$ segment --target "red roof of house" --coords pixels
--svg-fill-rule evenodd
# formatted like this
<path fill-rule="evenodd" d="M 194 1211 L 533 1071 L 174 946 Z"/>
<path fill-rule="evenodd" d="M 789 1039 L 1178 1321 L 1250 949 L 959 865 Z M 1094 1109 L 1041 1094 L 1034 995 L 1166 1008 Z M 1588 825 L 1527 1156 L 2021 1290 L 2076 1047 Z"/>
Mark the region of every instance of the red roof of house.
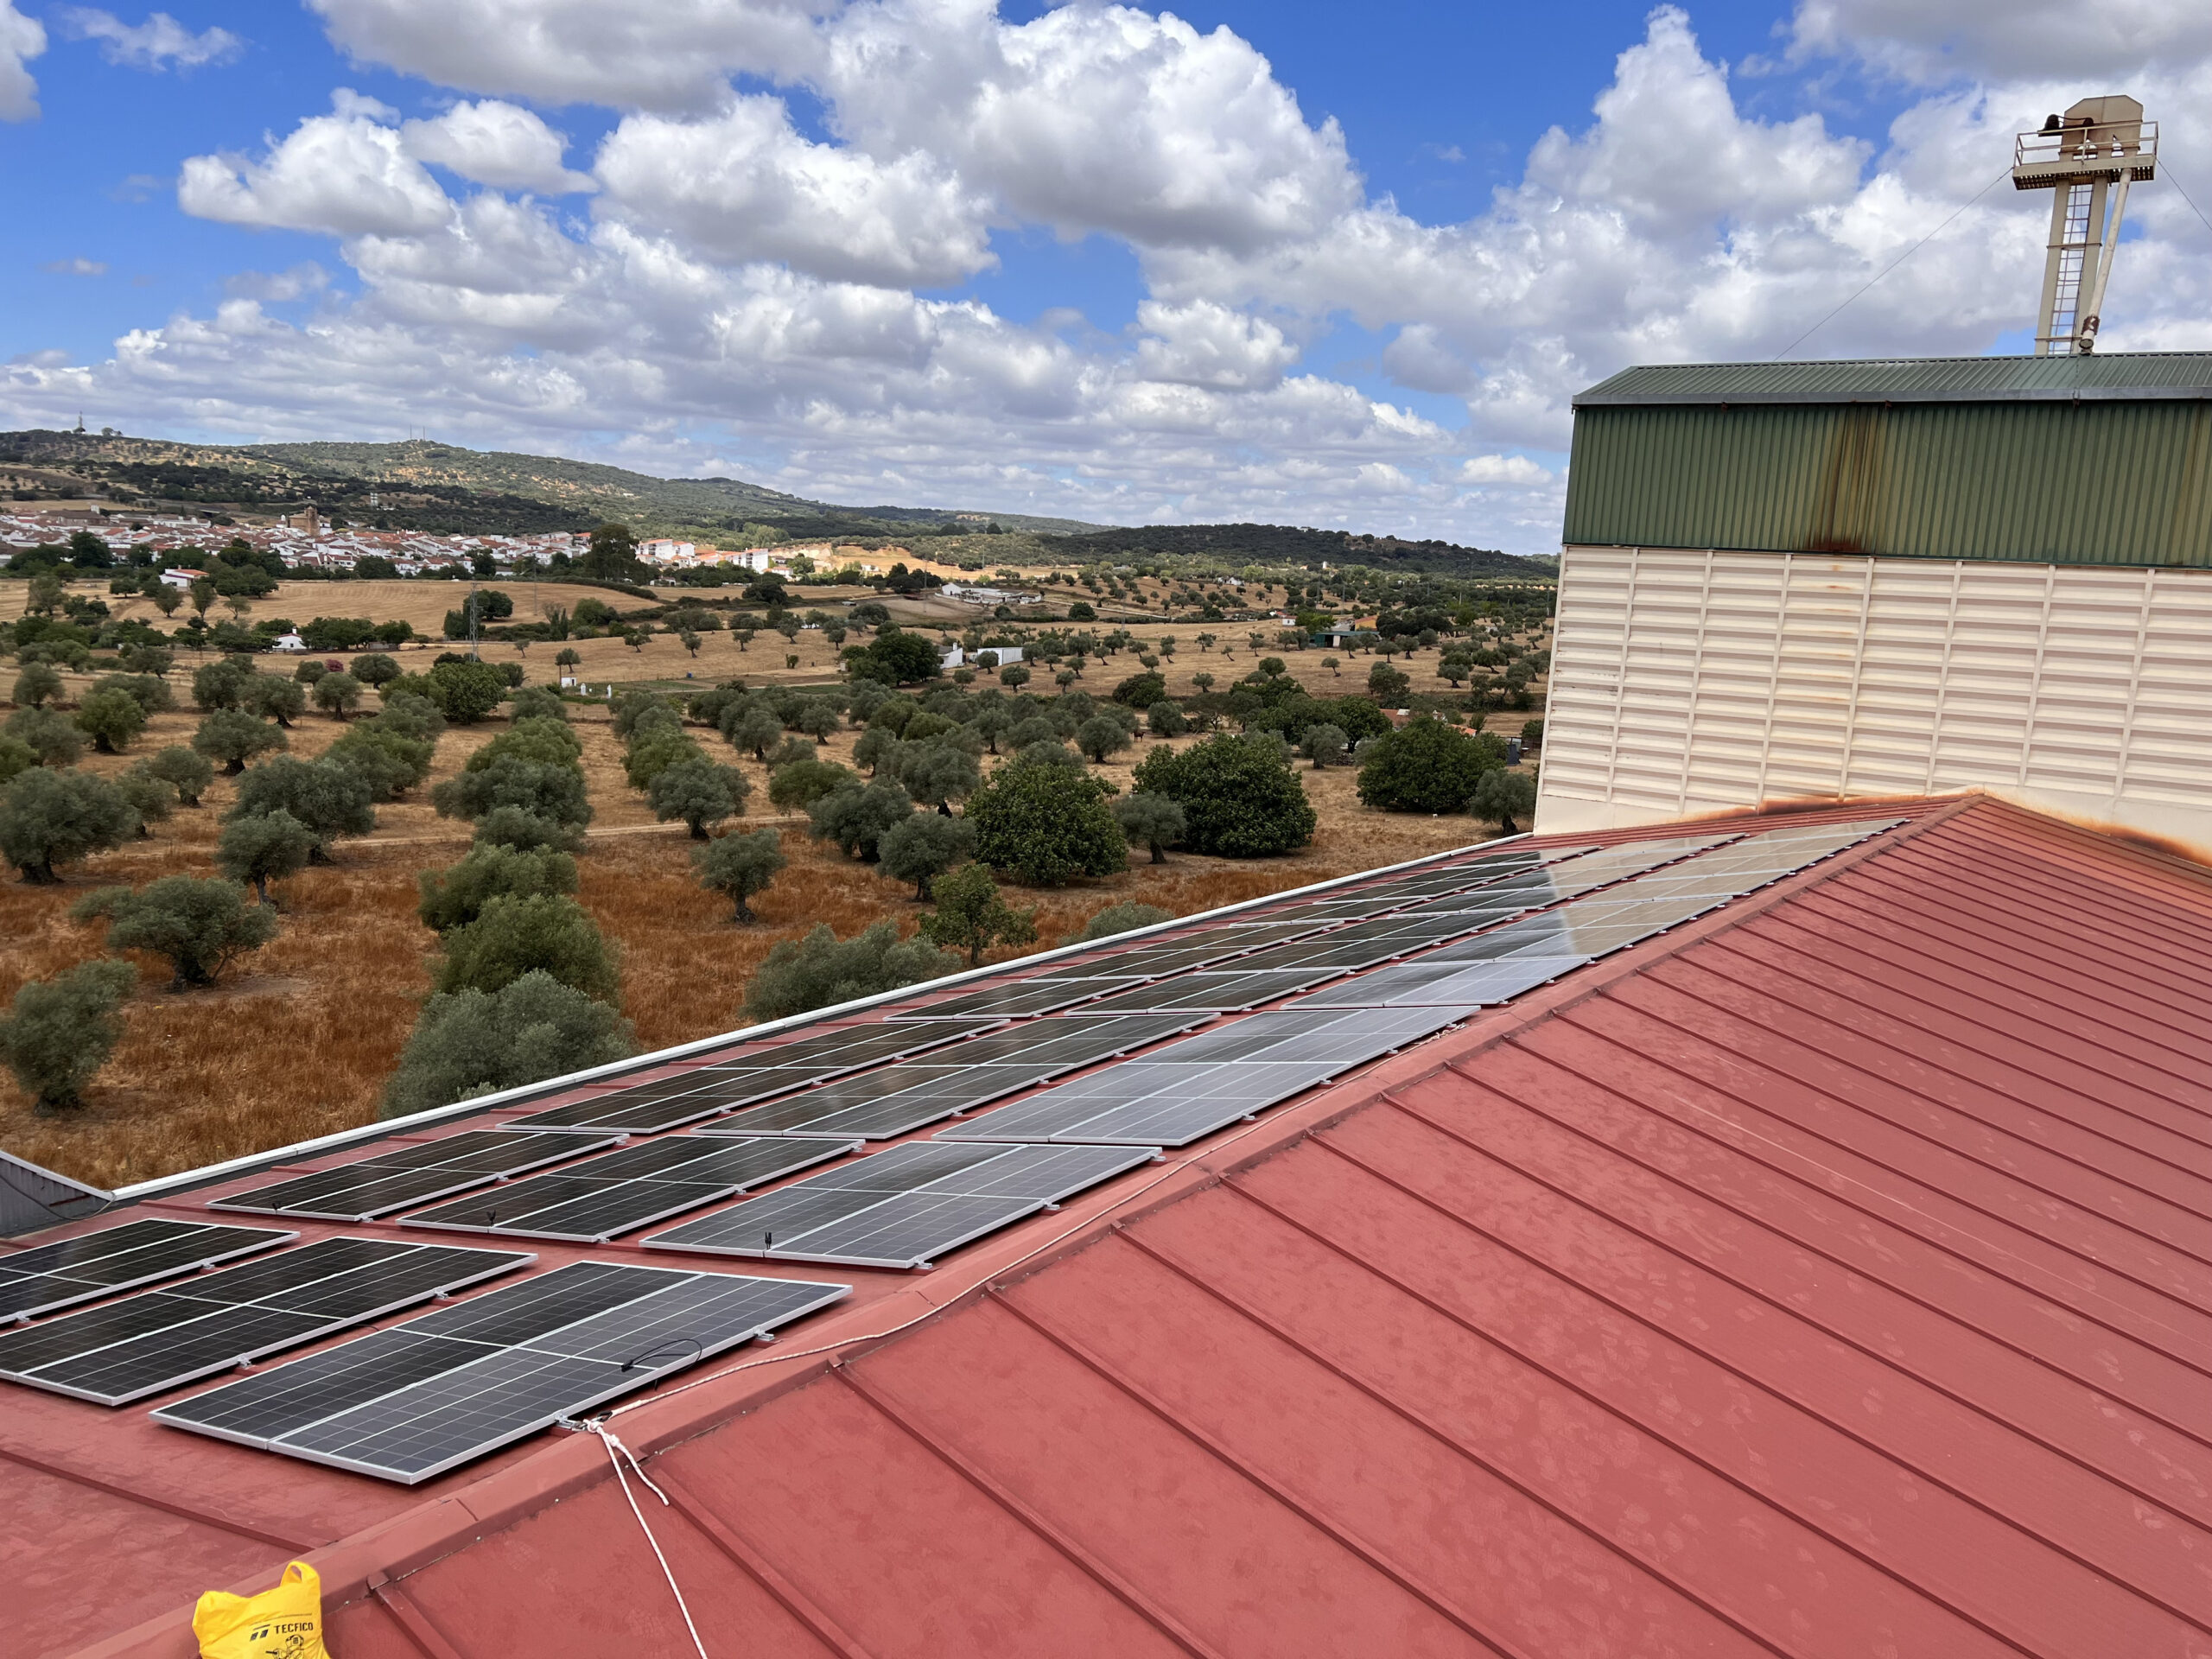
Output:
<path fill-rule="evenodd" d="M 923 1275 L 835 1269 L 856 1295 L 772 1346 L 677 1376 L 613 1420 L 669 1502 L 634 1492 L 711 1655 L 2204 1655 L 2212 1642 L 2212 879 L 2177 857 L 1976 798 L 1908 807 L 1891 834 L 954 1255 Z M 411 1491 L 162 1428 L 123 1412 L 10 1389 L 0 1432 L 11 1653 L 189 1656 L 188 1603 L 202 1587 L 264 1588 L 295 1553 L 318 1566 L 340 1659 L 691 1653 L 670 1586 L 595 1438 L 549 1433 Z"/>

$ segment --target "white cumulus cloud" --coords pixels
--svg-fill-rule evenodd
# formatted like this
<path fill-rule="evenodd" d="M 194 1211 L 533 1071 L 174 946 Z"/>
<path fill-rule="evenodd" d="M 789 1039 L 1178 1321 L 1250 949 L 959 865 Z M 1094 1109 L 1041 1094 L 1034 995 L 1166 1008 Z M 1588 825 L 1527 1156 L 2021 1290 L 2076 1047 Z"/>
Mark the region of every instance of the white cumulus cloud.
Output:
<path fill-rule="evenodd" d="M 35 118 L 39 113 L 35 81 L 26 65 L 42 54 L 48 43 L 43 26 L 18 10 L 11 0 L 0 0 L 0 120 L 15 122 Z"/>
<path fill-rule="evenodd" d="M 195 34 L 166 12 L 155 11 L 142 23 L 130 26 L 105 10 L 67 5 L 55 11 L 56 21 L 72 39 L 99 41 L 104 56 L 109 62 L 149 71 L 159 71 L 171 67 L 186 69 L 231 61 L 242 53 L 245 41 L 227 29 L 214 26 Z"/>
<path fill-rule="evenodd" d="M 520 189 L 553 196 L 593 189 L 590 176 L 568 168 L 563 162 L 566 141 L 535 113 L 512 104 L 488 99 L 478 102 L 461 101 L 434 119 L 407 121 L 402 127 L 402 146 L 407 155 L 418 161 L 442 166 L 472 181 L 494 188 Z"/>
<path fill-rule="evenodd" d="M 195 216 L 248 226 L 325 232 L 341 236 L 423 234 L 441 229 L 451 217 L 452 203 L 420 162 L 407 154 L 400 130 L 387 124 L 393 111 L 374 100 L 341 90 L 334 99 L 334 113 L 307 118 L 281 143 L 272 143 L 260 161 L 234 154 L 193 156 L 184 162 L 178 188 L 179 205 Z"/>

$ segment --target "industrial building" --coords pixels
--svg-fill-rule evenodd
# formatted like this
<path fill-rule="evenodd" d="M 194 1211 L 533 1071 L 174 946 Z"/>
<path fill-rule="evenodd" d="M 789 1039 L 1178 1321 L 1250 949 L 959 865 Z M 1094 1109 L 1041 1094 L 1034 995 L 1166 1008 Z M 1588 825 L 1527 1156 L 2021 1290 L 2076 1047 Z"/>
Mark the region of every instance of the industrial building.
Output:
<path fill-rule="evenodd" d="M 1538 824 L 1547 833 L 1620 826 L 1791 800 L 1842 800 L 1981 790 L 2040 810 L 2212 848 L 2212 353 L 1666 365 L 1630 368 L 1578 397 Z"/>

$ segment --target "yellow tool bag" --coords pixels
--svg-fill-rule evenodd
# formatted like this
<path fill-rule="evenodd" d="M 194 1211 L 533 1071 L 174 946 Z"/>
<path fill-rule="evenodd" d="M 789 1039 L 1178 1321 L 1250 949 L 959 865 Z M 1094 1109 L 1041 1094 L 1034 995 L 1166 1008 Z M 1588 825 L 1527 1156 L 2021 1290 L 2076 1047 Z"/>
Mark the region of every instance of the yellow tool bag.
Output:
<path fill-rule="evenodd" d="M 330 1659 L 322 1640 L 319 1575 L 310 1566 L 297 1560 L 289 1563 L 276 1588 L 245 1599 L 220 1591 L 204 1592 L 196 1605 L 192 1624 L 202 1659 Z"/>

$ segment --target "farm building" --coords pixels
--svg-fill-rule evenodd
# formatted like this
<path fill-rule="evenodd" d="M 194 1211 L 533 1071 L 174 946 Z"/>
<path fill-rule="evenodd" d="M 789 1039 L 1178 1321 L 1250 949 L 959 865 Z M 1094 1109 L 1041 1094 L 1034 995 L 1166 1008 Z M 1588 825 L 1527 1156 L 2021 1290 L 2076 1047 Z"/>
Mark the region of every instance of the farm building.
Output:
<path fill-rule="evenodd" d="M 1578 397 L 1539 825 L 1548 831 L 1656 822 L 1693 813 L 1805 798 L 1836 800 L 1980 789 L 2044 810 L 2212 847 L 2212 353 L 1655 366 L 1625 370 Z"/>

